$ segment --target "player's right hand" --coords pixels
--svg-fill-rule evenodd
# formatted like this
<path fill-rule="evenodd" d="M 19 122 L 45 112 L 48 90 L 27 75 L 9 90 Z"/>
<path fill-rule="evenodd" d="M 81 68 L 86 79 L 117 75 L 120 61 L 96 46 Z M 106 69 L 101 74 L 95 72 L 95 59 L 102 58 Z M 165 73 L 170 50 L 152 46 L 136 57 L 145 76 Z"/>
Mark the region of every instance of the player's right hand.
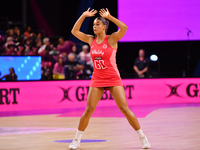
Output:
<path fill-rule="evenodd" d="M 93 9 L 91 11 L 89 6 L 88 10 L 83 13 L 84 16 L 86 17 L 90 17 L 95 16 L 95 15 L 97 12 L 97 10 Z"/>

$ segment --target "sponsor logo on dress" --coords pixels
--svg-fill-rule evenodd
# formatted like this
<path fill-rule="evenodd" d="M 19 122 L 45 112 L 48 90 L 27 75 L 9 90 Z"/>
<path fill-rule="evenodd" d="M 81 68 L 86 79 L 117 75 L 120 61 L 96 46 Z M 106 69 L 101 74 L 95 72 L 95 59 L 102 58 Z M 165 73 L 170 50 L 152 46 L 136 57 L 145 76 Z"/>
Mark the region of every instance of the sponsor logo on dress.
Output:
<path fill-rule="evenodd" d="M 95 48 L 92 52 L 92 54 L 99 54 L 103 56 L 104 54 L 105 53 L 101 50 L 97 50 Z"/>

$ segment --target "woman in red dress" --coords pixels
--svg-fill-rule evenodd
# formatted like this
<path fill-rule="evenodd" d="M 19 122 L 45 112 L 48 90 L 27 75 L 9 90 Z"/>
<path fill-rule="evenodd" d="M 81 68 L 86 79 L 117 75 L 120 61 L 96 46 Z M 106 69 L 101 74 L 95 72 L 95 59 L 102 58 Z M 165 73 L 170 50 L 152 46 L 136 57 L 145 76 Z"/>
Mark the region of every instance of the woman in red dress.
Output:
<path fill-rule="evenodd" d="M 99 13 L 101 17 L 97 17 L 94 21 L 93 25 L 93 29 L 95 36 L 86 34 L 80 31 L 81 26 L 83 22 L 86 17 L 93 17 L 98 12 L 94 9 L 90 11 L 89 7 L 88 10 L 83 13 L 77 21 L 74 26 L 71 32 L 75 36 L 82 41 L 88 43 L 91 48 L 90 53 L 93 61 L 94 67 L 94 71 L 92 77 L 89 91 L 87 99 L 87 106 L 80 120 L 77 132 L 75 137 L 73 141 L 69 146 L 70 149 L 77 149 L 80 145 L 81 137 L 88 124 L 90 118 L 103 94 L 104 90 L 108 88 L 114 99 L 117 105 L 121 111 L 125 116 L 130 124 L 135 130 L 137 132 L 142 143 L 143 148 L 150 148 L 150 145 L 146 137 L 143 133 L 136 117 L 133 113 L 129 108 L 127 104 L 125 93 L 119 72 L 116 63 L 116 54 L 118 45 L 117 43 L 125 34 L 127 30 L 127 26 L 122 22 L 114 17 L 109 13 L 108 9 L 100 9 Z M 119 27 L 119 31 L 115 32 L 110 35 L 106 35 L 109 23 L 107 20 L 111 21 Z"/>

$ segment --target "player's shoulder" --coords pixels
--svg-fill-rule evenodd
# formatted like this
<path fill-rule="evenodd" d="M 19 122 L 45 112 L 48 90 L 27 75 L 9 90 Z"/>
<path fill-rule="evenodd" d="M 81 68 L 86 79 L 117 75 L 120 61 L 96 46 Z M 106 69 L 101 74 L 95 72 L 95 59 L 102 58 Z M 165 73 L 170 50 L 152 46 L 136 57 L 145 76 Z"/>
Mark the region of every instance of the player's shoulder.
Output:
<path fill-rule="evenodd" d="M 89 39 L 88 42 L 88 43 L 90 46 L 96 37 L 93 35 L 87 35 Z"/>

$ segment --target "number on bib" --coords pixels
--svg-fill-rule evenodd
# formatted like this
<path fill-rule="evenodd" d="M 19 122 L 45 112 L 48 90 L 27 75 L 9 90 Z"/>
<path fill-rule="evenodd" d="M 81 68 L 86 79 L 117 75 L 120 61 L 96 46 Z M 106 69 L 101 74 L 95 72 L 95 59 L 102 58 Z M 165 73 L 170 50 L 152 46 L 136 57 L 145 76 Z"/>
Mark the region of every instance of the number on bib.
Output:
<path fill-rule="evenodd" d="M 105 67 L 104 60 L 94 60 L 95 68 L 98 69 L 106 69 L 107 67 L 106 65 Z"/>

